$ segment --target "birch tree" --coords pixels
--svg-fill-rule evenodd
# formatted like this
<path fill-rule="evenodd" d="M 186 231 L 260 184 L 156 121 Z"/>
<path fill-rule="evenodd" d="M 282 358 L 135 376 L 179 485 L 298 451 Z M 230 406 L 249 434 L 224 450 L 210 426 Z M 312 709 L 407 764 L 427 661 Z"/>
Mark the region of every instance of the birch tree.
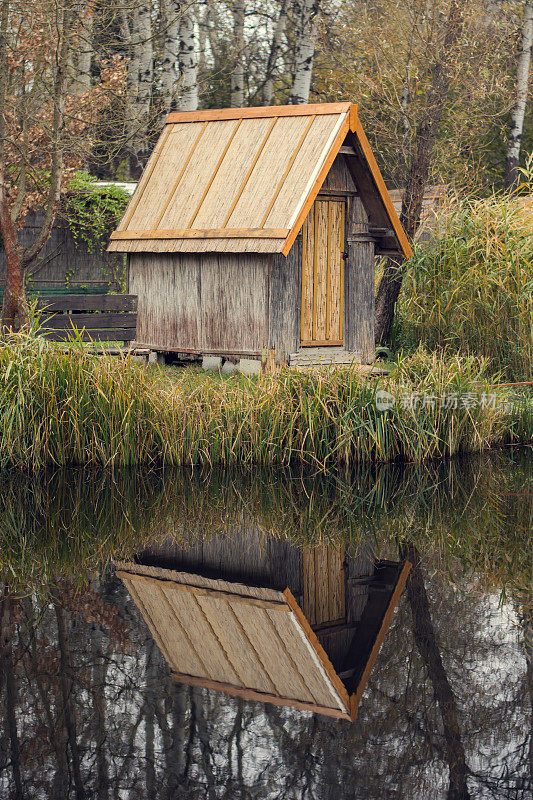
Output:
<path fill-rule="evenodd" d="M 163 37 L 163 50 L 160 71 L 164 107 L 166 112 L 170 111 L 175 101 L 178 77 L 180 11 L 181 5 L 180 0 L 162 0 L 161 5 L 164 32 Z"/>
<path fill-rule="evenodd" d="M 266 68 L 265 82 L 263 89 L 263 105 L 272 105 L 274 87 L 274 81 L 280 55 L 282 49 L 283 37 L 285 33 L 287 18 L 287 10 L 288 0 L 282 0 L 276 22 L 272 37 L 272 41 Z"/>
<path fill-rule="evenodd" d="M 186 111 L 192 111 L 198 109 L 198 63 L 195 19 L 193 9 L 191 5 L 182 9 L 179 27 L 179 70 L 180 74 L 179 85 L 179 109 Z"/>
<path fill-rule="evenodd" d="M 231 73 L 231 107 L 242 107 L 244 104 L 244 49 L 245 45 L 244 34 L 245 12 L 245 4 L 244 0 L 234 0 L 232 8 L 233 20 L 233 48 L 234 52 L 233 67 Z"/>
<path fill-rule="evenodd" d="M 82 4 L 79 17 L 79 41 L 74 86 L 76 93 L 83 94 L 91 89 L 91 71 L 93 56 L 93 44 L 92 39 L 94 16 L 94 10 L 91 2 Z"/>
<path fill-rule="evenodd" d="M 147 134 L 150 116 L 153 79 L 153 50 L 151 8 L 150 0 L 137 0 L 134 9 L 131 39 L 131 58 L 128 70 L 128 77 L 129 131 L 131 154 L 131 173 L 136 177 L 142 169 L 147 148 Z"/>
<path fill-rule="evenodd" d="M 318 17 L 321 5 L 320 0 L 297 0 L 294 4 L 294 11 L 296 19 L 297 29 L 296 47 L 294 73 L 290 101 L 293 104 L 309 103 L 309 99 L 317 33 Z"/>
<path fill-rule="evenodd" d="M 533 0 L 526 0 L 524 10 L 520 44 L 517 60 L 516 89 L 515 102 L 511 114 L 510 129 L 507 142 L 505 172 L 505 185 L 509 188 L 515 187 L 519 179 L 519 166 L 520 152 L 526 106 L 528 94 L 531 54 L 533 39 Z"/>

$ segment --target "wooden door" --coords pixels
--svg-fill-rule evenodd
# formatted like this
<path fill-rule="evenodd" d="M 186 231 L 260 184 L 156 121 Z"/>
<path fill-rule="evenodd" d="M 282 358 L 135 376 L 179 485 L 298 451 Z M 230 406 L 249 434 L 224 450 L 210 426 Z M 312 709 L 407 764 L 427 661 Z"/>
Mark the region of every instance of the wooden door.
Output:
<path fill-rule="evenodd" d="M 344 547 L 334 548 L 324 544 L 314 547 L 303 547 L 303 611 L 310 625 L 314 626 L 337 623 L 345 619 L 345 590 Z"/>
<path fill-rule="evenodd" d="M 310 211 L 303 226 L 301 346 L 343 345 L 343 290 L 344 276 L 343 267 L 345 212 L 345 201 L 337 199 L 317 199 Z"/>

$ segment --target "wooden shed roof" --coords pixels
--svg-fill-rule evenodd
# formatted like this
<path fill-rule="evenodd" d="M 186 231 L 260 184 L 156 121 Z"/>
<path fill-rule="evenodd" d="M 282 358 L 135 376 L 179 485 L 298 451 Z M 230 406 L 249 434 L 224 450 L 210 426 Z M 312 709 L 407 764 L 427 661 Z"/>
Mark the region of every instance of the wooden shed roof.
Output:
<path fill-rule="evenodd" d="M 178 571 L 130 563 L 117 563 L 117 572 L 140 611 L 177 682 L 214 689 L 247 699 L 294 707 L 348 720 L 355 719 L 359 702 L 408 575 L 410 564 L 406 562 L 401 566 L 387 607 L 364 663 L 355 691 L 350 695 L 291 592 L 251 586 Z"/>
<path fill-rule="evenodd" d="M 288 253 L 335 158 L 348 137 L 354 153 L 346 158 L 373 227 L 392 230 L 388 248 L 409 256 L 411 250 L 358 117 L 356 107 L 351 102 L 213 110 L 171 113 L 117 230 L 111 235 L 110 252 L 239 252 Z"/>

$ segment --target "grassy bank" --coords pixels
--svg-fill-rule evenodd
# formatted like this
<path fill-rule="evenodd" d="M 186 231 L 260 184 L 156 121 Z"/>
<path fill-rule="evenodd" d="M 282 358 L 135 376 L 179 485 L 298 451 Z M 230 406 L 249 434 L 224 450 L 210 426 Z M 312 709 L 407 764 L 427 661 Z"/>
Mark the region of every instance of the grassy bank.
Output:
<path fill-rule="evenodd" d="M 29 334 L 12 337 L 0 350 L 0 423 L 1 427 L 0 466 L 37 467 L 48 464 L 240 464 L 286 464 L 297 462 L 321 467 L 364 461 L 422 460 L 478 451 L 500 444 L 533 441 L 533 413 L 530 394 L 518 397 L 492 387 L 485 360 L 474 358 L 445 357 L 420 351 L 400 359 L 387 380 L 366 379 L 355 371 L 327 371 L 312 374 L 289 372 L 253 379 L 216 377 L 185 372 L 173 381 L 162 381 L 159 373 L 148 371 L 129 359 L 93 356 L 76 346 L 68 351 Z M 376 407 L 376 391 L 388 390 L 395 404 L 384 412 Z"/>
<path fill-rule="evenodd" d="M 416 347 L 420 342 L 428 349 L 443 348 L 447 353 L 474 354 L 487 358 L 491 370 L 502 373 L 510 381 L 533 380 L 533 227 L 530 208 L 522 207 L 518 199 L 494 197 L 490 199 L 472 201 L 467 200 L 447 206 L 441 214 L 436 238 L 429 245 L 419 246 L 408 263 L 399 304 L 395 329 L 395 346 Z"/>

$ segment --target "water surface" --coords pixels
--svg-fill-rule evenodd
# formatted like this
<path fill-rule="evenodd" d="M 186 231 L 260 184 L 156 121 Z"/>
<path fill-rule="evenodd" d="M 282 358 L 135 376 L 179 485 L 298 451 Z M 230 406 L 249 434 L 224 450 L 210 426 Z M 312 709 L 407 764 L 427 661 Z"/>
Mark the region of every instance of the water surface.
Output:
<path fill-rule="evenodd" d="M 235 473 L 57 470 L 35 475 L 7 473 L 0 478 L 0 544 L 3 585 L 1 616 L 0 796 L 23 798 L 318 798 L 529 798 L 533 787 L 532 532 L 533 510 L 533 451 L 526 449 L 423 467 L 383 467 L 327 476 L 276 472 Z M 238 652 L 225 652 L 231 666 L 219 665 L 208 641 L 219 623 L 218 641 L 228 634 L 221 603 L 242 603 L 254 627 L 277 618 L 279 597 L 288 588 L 349 693 L 356 693 L 368 665 L 354 722 L 302 709 L 303 702 L 275 705 L 190 683 L 193 669 L 225 670 L 244 686 L 247 658 L 267 659 L 268 634 L 263 653 L 250 628 Z M 262 678 L 277 699 L 310 691 L 314 704 L 322 688 L 290 684 L 281 666 Z M 169 606 L 162 588 L 170 592 L 171 576 L 205 592 Z M 202 635 L 192 622 L 200 609 L 219 609 Z M 304 659 L 294 667 L 305 685 L 313 656 L 308 649 L 292 656 Z M 412 565 L 404 590 L 393 597 L 405 561 Z M 152 580 L 153 608 L 140 587 L 131 580 Z M 186 662 L 188 638 L 202 665 Z M 374 664 L 370 655 L 381 633 L 382 642 Z M 263 598 L 266 607 L 250 605 L 249 596 Z M 389 627 L 381 625 L 387 608 L 393 617 Z"/>

